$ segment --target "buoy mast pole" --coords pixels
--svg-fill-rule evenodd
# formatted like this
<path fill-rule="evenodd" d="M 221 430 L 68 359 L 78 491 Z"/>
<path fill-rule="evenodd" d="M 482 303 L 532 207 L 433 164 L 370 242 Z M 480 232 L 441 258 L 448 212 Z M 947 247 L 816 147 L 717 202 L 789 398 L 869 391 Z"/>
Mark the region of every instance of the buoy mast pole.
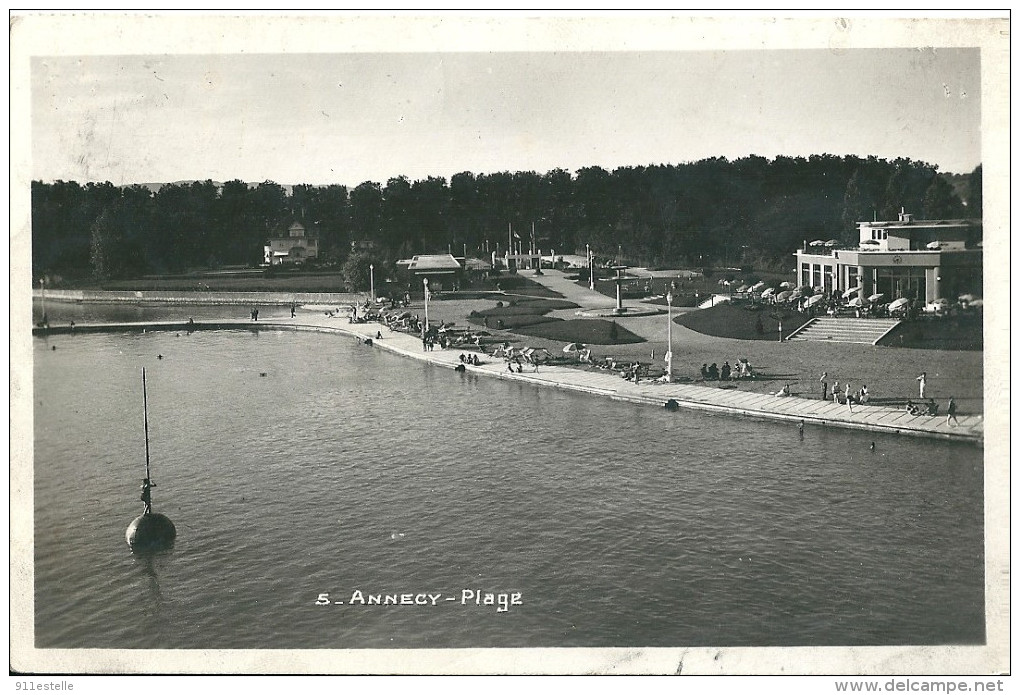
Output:
<path fill-rule="evenodd" d="M 146 372 L 144 366 L 142 371 L 143 381 L 143 416 L 145 440 L 145 477 L 141 485 L 142 491 L 141 499 L 144 505 L 143 514 L 150 514 L 152 510 L 151 503 L 151 487 L 154 487 L 150 479 L 149 429 L 148 428 L 147 405 Z"/>
<path fill-rule="evenodd" d="M 143 366 L 143 412 L 145 443 L 145 478 L 147 482 L 150 478 L 150 465 L 149 442 L 149 436 L 147 410 L 146 372 Z"/>

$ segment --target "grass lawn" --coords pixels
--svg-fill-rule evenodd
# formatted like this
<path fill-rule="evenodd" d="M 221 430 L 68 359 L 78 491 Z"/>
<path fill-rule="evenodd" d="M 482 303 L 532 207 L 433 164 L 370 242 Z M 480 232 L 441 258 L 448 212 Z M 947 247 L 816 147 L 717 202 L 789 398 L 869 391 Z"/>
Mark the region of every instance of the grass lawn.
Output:
<path fill-rule="evenodd" d="M 492 329 L 522 332 L 517 329 L 541 323 L 553 322 L 560 320 L 539 314 L 520 312 L 522 313 L 488 315 L 480 317 L 472 316 L 468 319 L 470 323 Z"/>
<path fill-rule="evenodd" d="M 526 335 L 566 343 L 577 342 L 593 345 L 622 345 L 646 342 L 641 338 L 614 321 L 602 319 L 551 319 L 546 322 L 522 326 L 516 332 Z"/>
<path fill-rule="evenodd" d="M 165 276 L 147 277 L 103 282 L 97 289 L 116 291 L 214 291 L 265 292 L 347 292 L 346 286 L 340 273 L 284 274 L 270 276 L 256 272 L 249 274 L 239 275 Z"/>
<path fill-rule="evenodd" d="M 545 299 L 518 299 L 507 302 L 502 306 L 497 306 L 490 309 L 472 312 L 479 316 L 500 317 L 525 314 L 544 314 L 554 310 L 578 308 L 577 304 L 565 300 Z"/>
<path fill-rule="evenodd" d="M 513 274 L 502 273 L 496 276 L 474 283 L 472 289 L 482 288 L 487 291 L 503 292 L 508 294 L 550 298 L 563 298 L 560 294 L 526 277 L 520 273 Z M 522 271 L 530 273 L 534 271 Z"/>
<path fill-rule="evenodd" d="M 573 319 L 567 320 L 545 316 L 549 311 L 577 308 L 577 304 L 564 300 L 538 299 L 511 300 L 505 305 L 471 312 L 468 318 L 470 323 L 492 329 L 509 331 L 522 335 L 566 343 L 577 342 L 596 345 L 621 345 L 642 342 L 645 340 L 612 320 L 594 319 Z"/>
<path fill-rule="evenodd" d="M 884 346 L 945 350 L 983 350 L 983 316 L 979 312 L 938 318 L 934 317 L 923 317 L 915 320 L 902 322 L 878 343 Z"/>
<path fill-rule="evenodd" d="M 726 303 L 722 303 L 710 308 L 687 313 L 679 317 L 676 322 L 697 332 L 712 336 L 745 340 L 766 340 L 778 342 L 779 319 L 768 306 L 755 310 Z M 784 335 L 788 335 L 809 320 L 808 314 L 792 311 L 786 311 L 782 320 Z"/>

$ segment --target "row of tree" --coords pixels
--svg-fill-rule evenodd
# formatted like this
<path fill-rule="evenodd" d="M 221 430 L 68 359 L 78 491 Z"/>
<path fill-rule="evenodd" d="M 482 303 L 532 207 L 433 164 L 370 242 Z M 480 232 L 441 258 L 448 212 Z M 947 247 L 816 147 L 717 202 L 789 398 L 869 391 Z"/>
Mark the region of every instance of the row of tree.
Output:
<path fill-rule="evenodd" d="M 284 234 L 291 221 L 299 220 L 320 237 L 320 262 L 339 263 L 367 241 L 380 261 L 451 249 L 477 256 L 506 248 L 508 224 L 529 243 L 533 226 L 540 249 L 573 254 L 590 244 L 602 255 L 615 257 L 620 249 L 628 263 L 648 265 L 684 264 L 789 263 L 789 254 L 807 238 L 856 240 L 856 221 L 895 218 L 901 207 L 921 218 L 981 217 L 981 168 L 952 182 L 933 166 L 920 161 L 819 155 L 806 158 L 714 158 L 686 164 L 623 167 L 610 171 L 595 166 L 569 171 L 472 173 L 413 181 L 402 176 L 354 187 L 297 185 L 290 189 L 269 181 L 253 186 L 235 179 L 219 186 L 211 181 L 162 185 L 155 193 L 144 186 L 117 187 L 109 183 L 32 182 L 33 271 L 109 278 L 223 265 L 258 265 L 266 239 Z"/>

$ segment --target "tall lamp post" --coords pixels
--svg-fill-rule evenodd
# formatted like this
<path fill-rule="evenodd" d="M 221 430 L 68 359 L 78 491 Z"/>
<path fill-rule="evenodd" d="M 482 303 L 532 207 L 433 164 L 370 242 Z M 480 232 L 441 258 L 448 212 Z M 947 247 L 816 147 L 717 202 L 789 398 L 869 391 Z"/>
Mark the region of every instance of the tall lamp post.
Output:
<path fill-rule="evenodd" d="M 429 298 L 428 279 L 423 277 L 424 293 L 424 323 L 422 329 L 422 338 L 425 339 L 429 323 L 428 314 L 428 302 Z"/>
<path fill-rule="evenodd" d="M 375 304 L 374 278 L 374 264 L 370 264 L 370 294 L 371 300 L 373 307 Z"/>
<path fill-rule="evenodd" d="M 666 298 L 668 308 L 667 315 L 668 319 L 667 330 L 667 348 L 665 356 L 667 382 L 672 383 L 672 322 L 671 313 L 673 298 L 673 288 L 670 288 L 667 293 Z"/>
<path fill-rule="evenodd" d="M 586 252 L 588 257 L 589 277 L 589 286 L 591 290 L 595 291 L 595 284 L 593 266 L 593 254 L 590 248 L 590 244 L 586 244 Z"/>

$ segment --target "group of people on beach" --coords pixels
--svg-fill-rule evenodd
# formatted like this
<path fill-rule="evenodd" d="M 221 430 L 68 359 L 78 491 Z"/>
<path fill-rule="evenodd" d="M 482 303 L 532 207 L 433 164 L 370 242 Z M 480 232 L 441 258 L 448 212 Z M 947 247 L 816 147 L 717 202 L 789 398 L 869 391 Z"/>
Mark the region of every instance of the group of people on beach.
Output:
<path fill-rule="evenodd" d="M 848 380 L 841 390 L 839 380 L 834 380 L 830 390 L 828 384 L 828 376 L 827 372 L 823 372 L 819 380 L 821 384 L 822 394 L 822 399 L 825 400 L 831 397 L 834 403 L 847 405 L 851 412 L 853 404 L 867 404 L 870 399 L 870 393 L 866 384 L 862 386 L 859 390 L 852 389 L 851 384 Z"/>
<path fill-rule="evenodd" d="M 839 380 L 834 380 L 830 389 L 827 372 L 823 372 L 819 379 L 821 386 L 821 396 L 824 401 L 831 397 L 834 403 L 845 404 L 852 413 L 854 404 L 860 405 L 867 404 L 871 398 L 870 393 L 866 384 L 856 391 L 852 389 L 850 382 L 846 383 L 841 390 Z M 938 416 L 939 407 L 933 398 L 928 397 L 925 403 L 925 391 L 927 384 L 927 377 L 926 372 L 922 372 L 916 379 L 919 385 L 919 394 L 920 403 L 915 403 L 912 399 L 908 399 L 905 406 L 905 410 L 912 415 Z M 947 406 L 947 427 L 954 423 L 959 424 L 956 415 L 957 408 L 954 397 L 950 396 Z"/>
<path fill-rule="evenodd" d="M 731 367 L 728 361 L 725 361 L 720 369 L 715 362 L 710 365 L 704 363 L 701 367 L 701 375 L 703 380 L 717 380 L 728 381 L 732 379 L 742 379 L 749 378 L 753 379 L 757 376 L 747 358 L 743 358 L 736 360 L 735 366 Z"/>

